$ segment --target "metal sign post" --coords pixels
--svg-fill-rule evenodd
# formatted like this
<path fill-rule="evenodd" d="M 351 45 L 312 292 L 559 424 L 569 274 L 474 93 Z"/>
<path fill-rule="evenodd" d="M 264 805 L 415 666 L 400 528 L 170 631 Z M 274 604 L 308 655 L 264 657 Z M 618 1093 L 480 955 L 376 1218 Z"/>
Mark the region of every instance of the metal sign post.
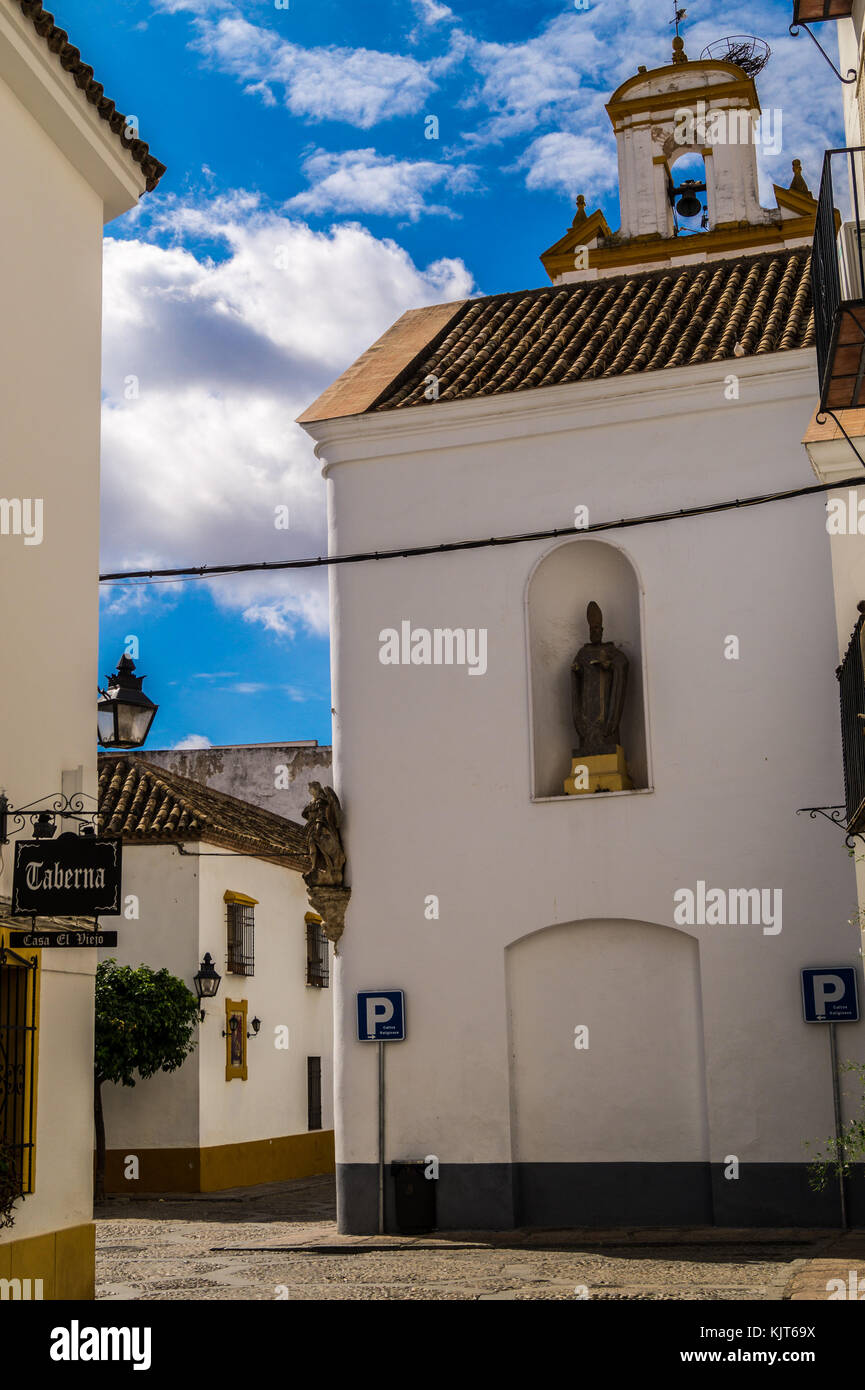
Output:
<path fill-rule="evenodd" d="M 405 1040 L 405 1003 L 403 990 L 358 991 L 357 998 L 358 1041 L 378 1043 L 378 1234 L 385 1234 L 385 1125 L 386 1103 L 385 1072 L 385 1042 Z"/>
<path fill-rule="evenodd" d="M 384 1209 L 385 1187 L 384 1177 L 385 1159 L 385 1051 L 384 1042 L 380 1040 L 378 1046 L 378 1119 L 379 1126 L 378 1141 L 378 1234 L 384 1234 Z"/>
<path fill-rule="evenodd" d="M 833 1098 L 836 1144 L 836 1153 L 839 1160 L 839 1164 L 843 1165 L 844 1158 L 843 1133 L 837 1048 L 836 1027 L 835 1023 L 830 1023 L 828 1028 L 833 1089 Z M 843 1167 L 839 1166 L 838 1176 L 841 1219 L 842 1227 L 846 1229 L 848 1225 L 847 1217 L 846 1188 Z"/>
<path fill-rule="evenodd" d="M 836 1030 L 837 1022 L 857 1022 L 859 1017 L 857 970 L 852 966 L 806 968 L 801 971 L 801 982 L 804 1019 L 806 1023 L 828 1023 L 836 1147 L 838 1168 L 841 1226 L 846 1229 L 848 1224 L 846 1190 L 843 1168 L 844 1158 L 843 1127 Z"/>

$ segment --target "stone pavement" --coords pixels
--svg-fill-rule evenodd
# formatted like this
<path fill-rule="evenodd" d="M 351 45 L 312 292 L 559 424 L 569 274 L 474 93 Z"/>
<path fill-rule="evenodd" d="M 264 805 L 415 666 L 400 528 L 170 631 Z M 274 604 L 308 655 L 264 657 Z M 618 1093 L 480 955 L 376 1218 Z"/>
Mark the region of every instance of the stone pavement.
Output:
<path fill-rule="evenodd" d="M 123 1300 L 440 1300 L 737 1300 L 828 1299 L 827 1281 L 838 1277 L 850 1288 L 853 1269 L 865 1295 L 865 1233 L 769 1230 L 751 1231 L 693 1230 L 464 1232 L 418 1236 L 341 1236 L 335 1231 L 333 1177 L 316 1178 L 220 1193 L 160 1198 L 113 1198 L 97 1209 L 97 1298 Z"/>

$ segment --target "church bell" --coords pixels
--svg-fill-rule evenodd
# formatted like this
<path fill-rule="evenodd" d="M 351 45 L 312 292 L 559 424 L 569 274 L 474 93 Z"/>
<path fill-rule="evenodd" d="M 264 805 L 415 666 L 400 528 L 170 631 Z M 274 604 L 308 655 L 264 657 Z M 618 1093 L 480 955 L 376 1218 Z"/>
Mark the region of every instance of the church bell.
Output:
<path fill-rule="evenodd" d="M 676 210 L 681 218 L 692 218 L 699 215 L 702 211 L 702 206 L 696 195 L 696 190 L 701 186 L 692 180 L 684 182 L 678 191 L 682 194 L 676 206 Z"/>

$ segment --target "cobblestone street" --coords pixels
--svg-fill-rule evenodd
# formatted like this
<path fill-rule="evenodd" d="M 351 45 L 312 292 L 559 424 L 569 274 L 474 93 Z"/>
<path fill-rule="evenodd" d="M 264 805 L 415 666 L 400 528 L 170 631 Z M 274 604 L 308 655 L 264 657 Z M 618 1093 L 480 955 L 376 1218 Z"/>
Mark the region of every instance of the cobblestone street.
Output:
<path fill-rule="evenodd" d="M 97 1298 L 105 1300 L 273 1300 L 576 1300 L 742 1300 L 827 1299 L 826 1282 L 855 1268 L 865 1289 L 865 1242 L 861 1234 L 842 1238 L 828 1231 L 567 1231 L 465 1232 L 413 1237 L 341 1236 L 335 1231 L 333 1178 L 321 1177 L 266 1187 L 184 1198 L 113 1199 L 97 1211 Z"/>

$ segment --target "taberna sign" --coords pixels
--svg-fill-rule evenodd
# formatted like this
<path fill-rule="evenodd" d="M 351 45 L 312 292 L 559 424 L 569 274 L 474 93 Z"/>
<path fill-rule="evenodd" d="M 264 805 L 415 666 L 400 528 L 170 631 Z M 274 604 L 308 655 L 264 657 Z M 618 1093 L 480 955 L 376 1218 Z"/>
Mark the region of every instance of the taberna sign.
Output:
<path fill-rule="evenodd" d="M 121 841 L 64 833 L 55 840 L 16 840 L 11 911 L 11 916 L 77 916 L 118 915 L 121 910 Z"/>

